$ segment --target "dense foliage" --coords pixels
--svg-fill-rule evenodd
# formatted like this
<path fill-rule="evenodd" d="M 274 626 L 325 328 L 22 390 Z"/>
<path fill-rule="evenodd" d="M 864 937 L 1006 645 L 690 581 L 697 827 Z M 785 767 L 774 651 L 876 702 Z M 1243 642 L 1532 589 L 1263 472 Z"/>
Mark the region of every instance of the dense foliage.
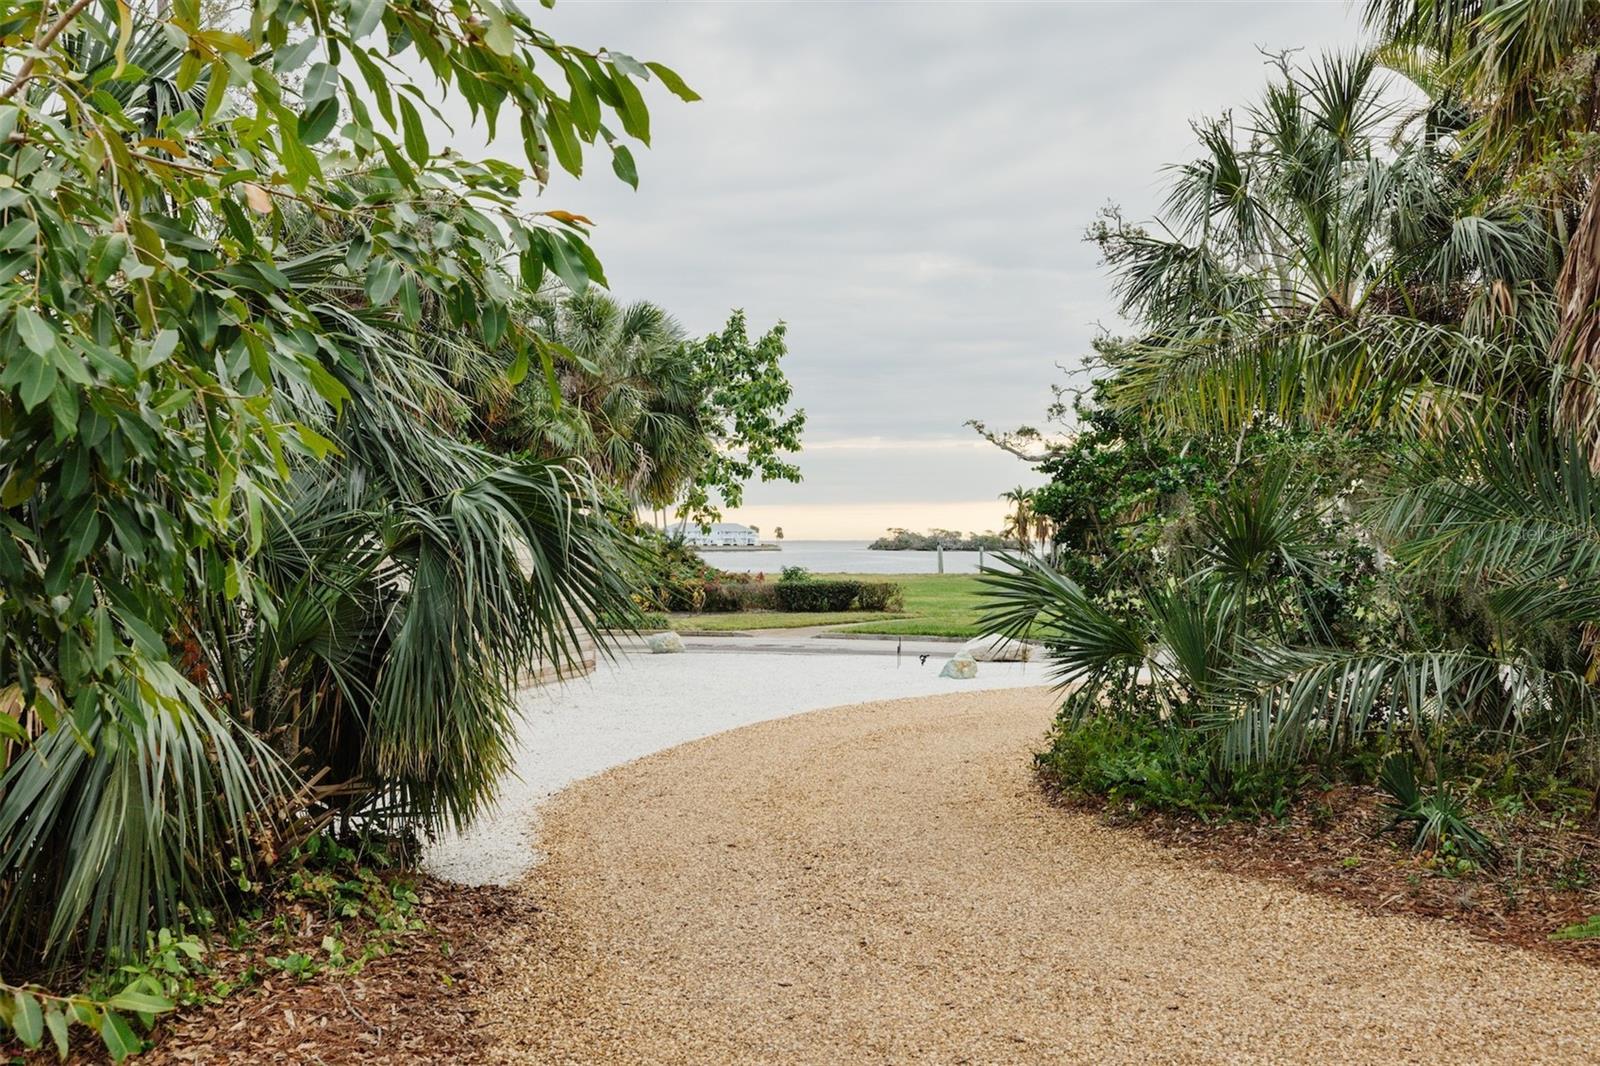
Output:
<path fill-rule="evenodd" d="M 625 305 L 598 288 L 577 292 L 553 282 L 535 296 L 516 301 L 512 314 L 543 342 L 551 360 L 547 374 L 510 379 L 496 363 L 473 359 L 471 349 L 453 363 L 474 403 L 472 430 L 498 451 L 547 457 L 581 457 L 626 506 L 671 513 L 681 523 L 714 521 L 723 506 L 738 506 L 747 481 L 799 480 L 799 470 L 788 456 L 799 449 L 805 412 L 791 409 L 792 389 L 780 364 L 787 351 L 781 323 L 752 343 L 742 312 L 734 312 L 722 331 L 694 341 L 662 307 L 643 301 Z"/>
<path fill-rule="evenodd" d="M 1177 168 L 1160 219 L 1141 227 L 1110 211 L 1093 230 L 1133 333 L 1098 343 L 1093 387 L 1077 403 L 1075 436 L 1039 458 L 1050 483 L 1032 494 L 1032 506 L 1054 519 L 1057 568 L 1030 556 L 990 578 L 992 624 L 1042 638 L 1067 697 L 1042 766 L 1070 786 L 1191 811 L 1275 811 L 1306 777 L 1383 764 L 1396 818 L 1475 861 L 1493 861 L 1493 848 L 1462 826 L 1449 775 L 1494 755 L 1513 771 L 1594 791 L 1600 784 L 1600 727 L 1591 632 L 1600 615 L 1596 479 L 1582 422 L 1572 417 L 1568 312 L 1555 297 L 1580 248 L 1567 227 L 1583 211 L 1594 168 L 1574 166 L 1560 186 L 1544 183 L 1549 156 L 1506 149 L 1501 94 L 1510 83 L 1470 68 L 1494 22 L 1549 5 L 1414 5 L 1415 11 L 1456 10 L 1455 35 L 1427 43 L 1410 15 L 1377 52 L 1277 64 L 1271 85 L 1255 107 L 1198 126 L 1203 155 Z"/>
<path fill-rule="evenodd" d="M 157 4 L 20 0 L 0 16 L 0 563 L 0 727 L 8 740 L 0 799 L 0 950 L 13 966 L 96 947 L 125 958 L 155 925 L 167 925 L 332 818 L 419 833 L 472 818 L 507 764 L 513 683 L 538 660 L 562 665 L 601 615 L 629 612 L 627 554 L 600 488 L 582 463 L 485 449 L 462 426 L 461 364 L 488 367 L 512 386 L 535 364 L 555 373 L 556 349 L 519 310 L 550 276 L 579 294 L 602 276 L 577 215 L 523 209 L 520 198 L 554 166 L 579 174 L 587 147 L 606 146 L 617 174 L 637 180 L 629 143 L 650 138 L 641 85 L 656 80 L 686 100 L 695 96 L 667 67 L 555 43 L 518 7 L 489 1 L 343 0 L 317 5 L 259 0 L 235 24 L 216 24 L 196 0 Z M 520 128 L 528 166 L 468 160 L 430 139 L 423 76 L 467 102 L 475 120 Z M 82 1016 L 113 1038 L 124 1023 Z"/>
<path fill-rule="evenodd" d="M 638 565 L 641 606 L 651 611 L 724 613 L 756 610 L 800 612 L 841 612 L 854 608 L 866 611 L 899 611 L 904 605 L 904 588 L 895 582 L 815 578 L 802 567 L 785 567 L 778 580 L 768 581 L 765 574 L 722 571 L 708 564 L 679 539 L 668 538 L 652 530 L 643 536 L 650 549 L 642 554 Z"/>

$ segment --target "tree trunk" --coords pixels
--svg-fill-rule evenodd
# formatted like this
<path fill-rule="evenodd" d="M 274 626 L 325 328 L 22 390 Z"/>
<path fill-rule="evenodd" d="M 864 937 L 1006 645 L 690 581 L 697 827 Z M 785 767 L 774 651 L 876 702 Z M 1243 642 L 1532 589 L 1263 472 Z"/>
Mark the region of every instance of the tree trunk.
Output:
<path fill-rule="evenodd" d="M 1573 432 L 1586 446 L 1593 467 L 1600 471 L 1600 319 L 1596 319 L 1600 306 L 1600 180 L 1595 180 L 1591 187 L 1581 216 L 1569 240 L 1556 291 L 1560 323 L 1553 352 L 1565 371 L 1559 414 L 1563 426 Z"/>

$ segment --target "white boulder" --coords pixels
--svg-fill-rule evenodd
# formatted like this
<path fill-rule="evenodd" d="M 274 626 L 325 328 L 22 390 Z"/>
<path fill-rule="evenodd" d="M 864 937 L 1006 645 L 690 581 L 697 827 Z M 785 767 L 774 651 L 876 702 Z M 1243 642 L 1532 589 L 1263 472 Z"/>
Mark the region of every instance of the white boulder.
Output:
<path fill-rule="evenodd" d="M 681 653 L 686 650 L 682 639 L 677 632 L 670 631 L 650 635 L 646 639 L 647 645 L 652 654 L 662 654 Z"/>
<path fill-rule="evenodd" d="M 939 677 L 965 680 L 976 678 L 977 674 L 977 663 L 972 657 L 959 653 L 946 662 L 940 673 Z"/>

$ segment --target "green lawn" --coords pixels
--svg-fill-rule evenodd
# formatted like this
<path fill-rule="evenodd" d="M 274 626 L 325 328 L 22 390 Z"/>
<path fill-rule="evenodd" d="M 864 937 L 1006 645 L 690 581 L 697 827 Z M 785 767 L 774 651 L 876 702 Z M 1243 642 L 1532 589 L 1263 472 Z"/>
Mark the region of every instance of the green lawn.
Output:
<path fill-rule="evenodd" d="M 773 612 L 769 611 L 672 615 L 673 626 L 681 631 L 728 632 L 841 624 L 841 632 L 918 636 L 968 637 L 981 635 L 976 621 L 981 610 L 978 593 L 980 587 L 977 575 L 963 574 L 860 575 L 818 574 L 818 578 L 838 578 L 893 581 L 904 586 L 905 608 L 897 613 L 866 612 L 820 613 Z"/>

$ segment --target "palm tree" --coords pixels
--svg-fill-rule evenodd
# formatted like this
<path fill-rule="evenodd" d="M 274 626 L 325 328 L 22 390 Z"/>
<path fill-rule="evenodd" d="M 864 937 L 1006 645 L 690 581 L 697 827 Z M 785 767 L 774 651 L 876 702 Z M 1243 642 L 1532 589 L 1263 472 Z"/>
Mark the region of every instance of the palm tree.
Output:
<path fill-rule="evenodd" d="M 1000 498 L 1012 504 L 1013 510 L 1001 535 L 1015 539 L 1019 548 L 1025 551 L 1031 551 L 1030 543 L 1033 537 L 1033 514 L 1032 509 L 1033 491 L 1022 486 L 1000 493 Z"/>
<path fill-rule="evenodd" d="M 1354 422 L 1420 429 L 1448 427 L 1487 405 L 1531 411 L 1544 381 L 1554 319 L 1548 294 L 1554 279 L 1556 243 L 1540 215 L 1506 192 L 1494 174 L 1476 170 L 1459 141 L 1462 114 L 1445 106 L 1425 106 L 1420 121 L 1408 121 L 1389 99 L 1374 55 L 1331 56 L 1302 68 L 1283 63 L 1262 101 L 1243 114 L 1200 126 L 1205 155 L 1177 170 L 1156 233 L 1110 216 L 1098 230 L 1124 314 L 1140 322 L 1142 335 L 1106 348 L 1111 401 L 1176 432 L 1244 432 L 1258 418 L 1315 426 Z"/>
<path fill-rule="evenodd" d="M 560 287 L 548 287 L 522 305 L 522 320 L 544 343 L 552 364 L 548 375 L 531 374 L 516 385 L 507 381 L 498 362 L 458 358 L 468 388 L 478 397 L 488 440 L 498 448 L 550 457 L 578 456 L 633 504 L 661 509 L 679 498 L 707 457 L 701 394 L 683 328 L 659 306 L 645 302 L 624 305 L 598 288 L 575 294 Z"/>
<path fill-rule="evenodd" d="M 1600 40 L 1600 4 L 1587 0 L 1565 3 L 1486 4 L 1478 0 L 1367 0 L 1365 21 L 1398 47 L 1428 50 L 1442 59 L 1451 89 L 1478 111 L 1468 132 L 1484 169 L 1495 168 L 1544 193 L 1543 211 L 1568 237 L 1555 290 L 1560 325 L 1550 340 L 1550 351 L 1565 376 L 1558 408 L 1564 423 L 1587 440 L 1593 461 L 1600 466 L 1600 321 L 1600 188 L 1592 152 L 1573 148 L 1600 131 L 1600 85 L 1592 75 L 1592 56 Z"/>
<path fill-rule="evenodd" d="M 1552 410 L 1573 421 L 1557 338 L 1558 227 L 1550 212 L 1512 183 L 1479 131 L 1503 120 L 1474 113 L 1484 103 L 1455 96 L 1431 56 L 1388 51 L 1386 59 L 1432 93 L 1409 115 L 1380 92 L 1373 56 L 1326 60 L 1301 70 L 1285 66 L 1263 102 L 1242 117 L 1201 128 L 1206 155 L 1179 170 L 1156 235 L 1111 217 L 1100 233 L 1134 337 L 1105 344 L 1105 390 L 1121 412 L 1182 444 L 1226 430 L 1237 437 L 1216 501 L 1161 528 L 1153 579 L 1100 600 L 1035 559 L 991 576 L 991 627 L 1041 638 L 1067 693 L 1066 721 L 1102 714 L 1134 715 L 1209 752 L 1217 769 L 1290 763 L 1314 749 L 1350 749 L 1380 731 L 1426 756 L 1449 736 L 1505 746 L 1519 758 L 1578 759 L 1576 779 L 1593 782 L 1600 713 L 1594 634 L 1600 624 L 1600 492 L 1589 438 L 1550 428 Z M 1390 446 L 1362 472 L 1383 487 L 1328 500 L 1244 448 L 1270 430 L 1338 437 L 1374 426 Z M 1337 502 L 1399 607 L 1392 626 L 1351 640 L 1334 615 L 1349 558 L 1325 540 Z M 1471 5 L 1470 16 L 1520 18 L 1553 5 Z M 1464 5 L 1406 5 L 1440 12 Z"/>

